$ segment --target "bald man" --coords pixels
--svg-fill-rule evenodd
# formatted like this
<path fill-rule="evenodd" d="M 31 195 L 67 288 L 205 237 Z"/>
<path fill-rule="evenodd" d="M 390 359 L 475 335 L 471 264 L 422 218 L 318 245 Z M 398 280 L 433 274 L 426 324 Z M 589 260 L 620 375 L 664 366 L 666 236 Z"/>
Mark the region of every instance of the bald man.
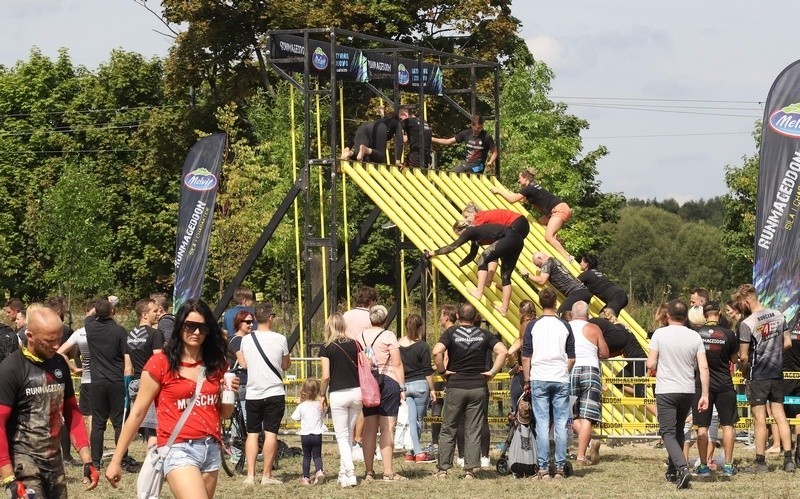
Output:
<path fill-rule="evenodd" d="M 16 351 L 0 365 L 0 475 L 11 497 L 27 497 L 26 488 L 34 490 L 37 498 L 55 499 L 67 498 L 67 489 L 59 436 L 63 419 L 84 465 L 84 482 L 88 491 L 98 484 L 99 473 L 92 464 L 87 434 L 74 392 L 68 365 L 63 357 L 56 354 L 62 338 L 62 323 L 58 314 L 49 309 L 43 308 L 28 313 L 27 347 Z"/>

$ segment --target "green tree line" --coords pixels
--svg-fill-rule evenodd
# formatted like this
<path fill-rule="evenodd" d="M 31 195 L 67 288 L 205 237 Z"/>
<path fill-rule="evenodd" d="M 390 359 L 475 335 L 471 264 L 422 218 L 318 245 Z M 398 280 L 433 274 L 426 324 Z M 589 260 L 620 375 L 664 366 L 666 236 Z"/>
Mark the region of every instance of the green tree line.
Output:
<path fill-rule="evenodd" d="M 34 48 L 27 59 L 0 70 L 0 293 L 30 300 L 57 293 L 74 299 L 113 292 L 130 302 L 153 291 L 171 291 L 180 171 L 187 151 L 200 136 L 219 131 L 228 132 L 230 147 L 223 166 L 204 294 L 214 303 L 292 184 L 296 173 L 291 131 L 302 138 L 303 124 L 286 119 L 294 113 L 303 116 L 298 98 L 292 100 L 290 86 L 266 68 L 261 50 L 267 30 L 313 26 L 334 26 L 502 63 L 500 103 L 503 182 L 513 189 L 519 169 L 536 167 L 544 185 L 577 208 L 575 218 L 562 233 L 569 252 L 596 252 L 610 275 L 631 290 L 636 299 L 649 302 L 696 284 L 723 290 L 747 270 L 746 225 L 736 225 L 735 209 L 748 214 L 746 178 L 751 172 L 728 167 L 729 197 L 675 207 L 668 202 L 626 201 L 620 193 L 604 193 L 597 178 L 597 161 L 609 153 L 604 146 L 585 151 L 580 134 L 590 125 L 548 97 L 555 74 L 543 63 L 535 61 L 518 35 L 519 23 L 510 13 L 510 1 L 397 1 L 389 10 L 370 1 L 269 4 L 256 0 L 233 2 L 164 0 L 159 15 L 176 33 L 175 43 L 166 59 L 147 59 L 138 54 L 116 50 L 94 71 L 73 64 L 65 48 L 53 61 Z M 297 252 L 292 221 L 286 217 L 245 282 L 275 301 L 291 305 L 296 299 L 295 263 Z M 387 234 L 376 230 L 351 263 L 353 281 L 390 287 L 396 282 L 393 243 Z M 370 95 L 356 89 L 345 96 L 347 136 L 378 107 Z M 428 116 L 437 136 L 450 136 L 467 125 L 466 119 L 433 98 Z M 353 235 L 372 205 L 350 184 L 348 228 Z M 479 74 L 479 112 L 490 112 L 492 74 Z M 325 124 L 319 145 L 323 156 L 332 155 Z M 299 224 L 319 224 L 320 208 L 312 203 L 312 220 L 299 220 Z M 719 248 L 721 265 L 707 255 L 709 245 Z M 331 110 L 323 105 L 318 119 L 327 124 Z M 304 268 L 307 277 L 317 270 Z"/>

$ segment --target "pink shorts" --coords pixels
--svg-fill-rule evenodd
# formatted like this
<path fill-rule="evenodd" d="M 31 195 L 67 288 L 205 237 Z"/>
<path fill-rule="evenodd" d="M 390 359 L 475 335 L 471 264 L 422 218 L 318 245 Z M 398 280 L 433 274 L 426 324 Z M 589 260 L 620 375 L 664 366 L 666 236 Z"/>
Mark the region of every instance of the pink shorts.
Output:
<path fill-rule="evenodd" d="M 565 224 L 571 219 L 572 215 L 572 211 L 566 203 L 562 202 L 553 208 L 550 214 L 551 217 L 556 216 L 562 220 Z"/>

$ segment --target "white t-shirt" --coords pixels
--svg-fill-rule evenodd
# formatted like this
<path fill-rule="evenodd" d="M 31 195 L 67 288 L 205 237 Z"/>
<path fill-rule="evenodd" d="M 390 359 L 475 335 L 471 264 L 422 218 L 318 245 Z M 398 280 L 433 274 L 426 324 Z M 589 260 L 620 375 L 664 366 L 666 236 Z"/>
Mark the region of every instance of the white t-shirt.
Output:
<path fill-rule="evenodd" d="M 658 351 L 658 359 L 656 371 L 655 394 L 682 393 L 695 393 L 695 371 L 697 354 L 705 355 L 705 348 L 701 337 L 697 332 L 682 325 L 670 325 L 658 329 L 654 332 L 648 349 Z"/>
<path fill-rule="evenodd" d="M 283 375 L 281 368 L 283 357 L 288 354 L 288 343 L 285 336 L 275 332 L 257 330 L 244 337 L 241 342 L 241 350 L 246 362 L 248 375 L 246 396 L 246 400 L 259 400 L 274 396 L 286 395 L 282 377 L 277 377 L 267 364 L 255 344 L 256 339 L 272 365 Z"/>
<path fill-rule="evenodd" d="M 86 335 L 86 331 L 83 327 L 73 332 L 73 333 L 64 345 L 70 347 L 76 344 L 80 352 L 82 373 L 81 374 L 81 384 L 91 383 L 90 364 L 90 355 Z"/>
<path fill-rule="evenodd" d="M 311 401 L 307 400 L 298 405 L 291 416 L 292 420 L 300 421 L 301 425 L 298 435 L 317 435 L 326 432 L 327 428 L 323 422 L 323 417 L 322 404 L 320 400 Z"/>

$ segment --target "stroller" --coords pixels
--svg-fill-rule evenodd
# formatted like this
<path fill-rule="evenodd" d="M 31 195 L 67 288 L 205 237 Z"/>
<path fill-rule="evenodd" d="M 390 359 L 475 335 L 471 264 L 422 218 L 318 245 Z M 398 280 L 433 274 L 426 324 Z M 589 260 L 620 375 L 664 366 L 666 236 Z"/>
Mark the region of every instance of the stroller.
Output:
<path fill-rule="evenodd" d="M 501 475 L 507 475 L 511 474 L 516 478 L 522 478 L 532 476 L 539 471 L 535 438 L 536 434 L 536 428 L 535 421 L 532 416 L 531 401 L 531 394 L 525 391 L 518 401 L 516 414 L 512 413 L 509 416 L 509 430 L 503 451 L 497 461 L 496 470 Z M 568 478 L 573 474 L 573 467 L 568 460 L 563 470 Z M 553 458 L 551 460 L 548 471 L 551 476 L 555 475 L 556 468 Z"/>

